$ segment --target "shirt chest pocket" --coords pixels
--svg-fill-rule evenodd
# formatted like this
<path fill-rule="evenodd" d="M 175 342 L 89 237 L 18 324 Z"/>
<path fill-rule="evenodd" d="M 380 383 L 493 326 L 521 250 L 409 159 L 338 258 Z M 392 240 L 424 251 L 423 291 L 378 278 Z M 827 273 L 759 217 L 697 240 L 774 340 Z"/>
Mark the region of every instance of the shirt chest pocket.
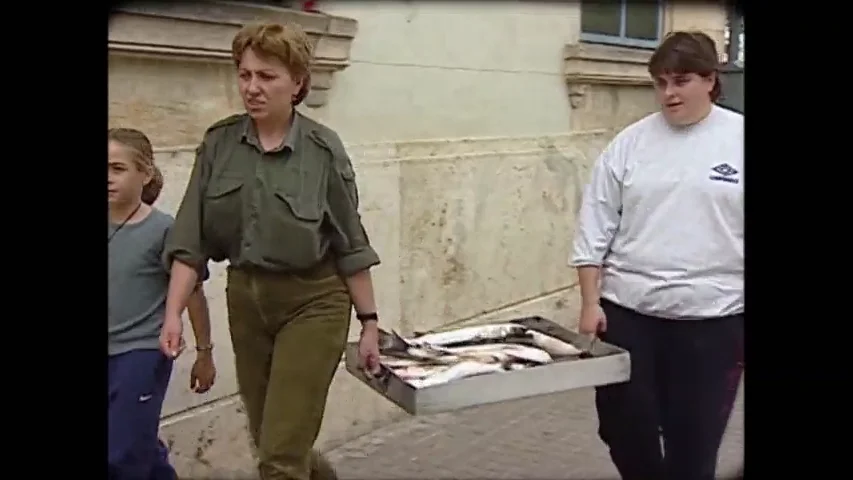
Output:
<path fill-rule="evenodd" d="M 323 216 L 323 197 L 320 192 L 321 184 L 318 171 L 311 175 L 290 175 L 279 179 L 271 193 L 270 226 L 273 235 L 282 238 L 290 238 L 298 242 L 303 243 L 302 237 L 311 244 L 314 240 L 313 236 L 319 235 L 319 229 Z"/>
<path fill-rule="evenodd" d="M 239 241 L 243 222 L 243 202 L 242 195 L 244 187 L 244 179 L 237 176 L 222 176 L 209 183 L 204 201 L 204 223 L 203 228 L 206 241 L 217 251 L 223 253 L 229 252 L 231 243 Z"/>
<path fill-rule="evenodd" d="M 316 158 L 308 158 L 312 161 L 301 164 L 294 162 L 279 171 L 273 180 L 273 188 L 268 197 L 269 205 L 267 222 L 263 229 L 265 240 L 271 244 L 279 244 L 287 248 L 289 257 L 309 259 L 314 258 L 319 254 L 323 240 L 323 222 L 325 207 L 325 171 L 322 163 Z"/>
<path fill-rule="evenodd" d="M 311 223 L 321 220 L 322 216 L 322 210 L 316 195 L 295 195 L 290 191 L 285 189 L 277 188 L 273 193 L 273 197 L 276 203 L 275 208 L 276 212 L 284 221 L 292 218 L 298 221 Z"/>
<path fill-rule="evenodd" d="M 321 221 L 326 203 L 325 197 L 325 178 L 327 174 L 325 167 L 326 159 L 320 156 L 324 151 L 306 146 L 305 150 L 285 163 L 272 179 L 273 188 L 272 192 L 274 213 L 287 223 L 294 221 L 310 223 Z"/>

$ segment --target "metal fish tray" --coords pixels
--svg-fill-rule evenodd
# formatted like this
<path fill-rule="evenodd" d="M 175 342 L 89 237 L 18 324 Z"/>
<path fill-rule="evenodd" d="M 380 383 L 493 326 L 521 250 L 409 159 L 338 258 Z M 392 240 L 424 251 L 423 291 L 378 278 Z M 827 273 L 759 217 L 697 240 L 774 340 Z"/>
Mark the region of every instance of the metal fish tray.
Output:
<path fill-rule="evenodd" d="M 581 388 L 599 386 L 624 382 L 630 379 L 631 366 L 629 353 L 624 349 L 598 340 L 590 350 L 591 357 L 581 359 L 574 357 L 557 360 L 553 363 L 526 368 L 521 370 L 479 375 L 425 388 L 415 388 L 386 368 L 375 378 L 367 378 L 358 366 L 358 344 L 354 342 L 347 345 L 345 352 L 346 369 L 352 375 L 381 395 L 412 415 L 430 414 L 555 393 Z M 589 343 L 587 338 L 539 316 L 521 318 L 500 323 L 515 323 L 551 336 L 581 348 Z"/>

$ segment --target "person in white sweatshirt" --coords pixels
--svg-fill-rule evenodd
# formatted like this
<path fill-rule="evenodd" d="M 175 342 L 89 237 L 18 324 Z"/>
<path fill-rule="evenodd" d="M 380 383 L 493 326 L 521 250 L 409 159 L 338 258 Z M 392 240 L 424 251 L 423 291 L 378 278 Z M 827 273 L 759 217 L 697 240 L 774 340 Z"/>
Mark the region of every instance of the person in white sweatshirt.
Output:
<path fill-rule="evenodd" d="M 679 31 L 667 35 L 648 62 L 661 110 L 621 130 L 597 159 L 583 197 L 570 264 L 577 268 L 583 301 L 578 330 L 629 350 L 633 369 L 629 382 L 596 388 L 599 437 L 608 445 L 613 462 L 624 480 L 714 480 L 719 447 L 734 403 L 743 368 L 744 287 L 743 115 L 714 105 L 720 93 L 719 58 L 713 41 L 704 33 Z"/>

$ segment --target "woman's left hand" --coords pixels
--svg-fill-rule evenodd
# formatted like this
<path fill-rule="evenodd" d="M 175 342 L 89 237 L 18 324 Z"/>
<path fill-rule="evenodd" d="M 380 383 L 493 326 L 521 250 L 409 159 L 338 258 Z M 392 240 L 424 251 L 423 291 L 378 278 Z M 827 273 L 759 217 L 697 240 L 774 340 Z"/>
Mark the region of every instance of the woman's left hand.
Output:
<path fill-rule="evenodd" d="M 191 370 L 190 381 L 190 389 L 197 394 L 206 393 L 214 385 L 216 374 L 216 370 L 211 351 L 199 352 L 193 365 Z"/>
<path fill-rule="evenodd" d="M 376 322 L 368 321 L 363 324 L 359 342 L 359 354 L 360 366 L 369 378 L 380 373 L 380 365 L 379 358 L 380 356 L 378 342 L 378 327 Z"/>

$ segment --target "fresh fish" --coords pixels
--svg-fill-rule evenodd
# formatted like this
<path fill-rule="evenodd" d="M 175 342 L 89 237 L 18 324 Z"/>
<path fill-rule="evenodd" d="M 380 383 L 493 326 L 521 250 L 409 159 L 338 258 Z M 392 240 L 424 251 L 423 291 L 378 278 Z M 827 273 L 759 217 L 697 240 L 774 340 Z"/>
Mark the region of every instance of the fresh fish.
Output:
<path fill-rule="evenodd" d="M 378 342 L 380 351 L 384 353 L 387 352 L 396 352 L 398 353 L 406 351 L 414 345 L 410 344 L 406 339 L 401 336 L 395 331 L 392 330 L 390 333 L 380 331 Z"/>
<path fill-rule="evenodd" d="M 521 370 L 531 365 L 539 365 L 553 362 L 554 358 L 581 354 L 580 349 L 558 339 L 515 323 L 499 324 L 467 327 L 451 331 L 421 334 L 406 339 L 395 331 L 380 333 L 380 362 L 397 376 L 416 388 L 425 388 L 472 376 L 505 371 Z"/>
<path fill-rule="evenodd" d="M 532 343 L 536 346 L 547 352 L 553 356 L 576 356 L 581 354 L 582 350 L 573 345 L 556 338 L 534 330 L 528 330 L 526 334 L 531 335 Z"/>
<path fill-rule="evenodd" d="M 474 355 L 482 353 L 486 353 L 487 354 L 492 353 L 516 346 L 514 345 L 503 343 L 490 343 L 488 344 L 466 345 L 462 346 L 436 347 L 432 347 L 436 349 L 449 354 L 458 355 Z"/>
<path fill-rule="evenodd" d="M 380 358 L 380 363 L 385 366 L 392 369 L 405 367 L 422 365 L 423 361 L 419 359 L 409 358 L 400 358 L 391 356 L 381 355 Z"/>
<path fill-rule="evenodd" d="M 428 361 L 439 361 L 443 363 L 454 362 L 458 360 L 455 356 L 439 350 L 425 346 L 426 347 L 412 347 L 407 350 L 406 353 L 410 358 L 415 358 Z"/>
<path fill-rule="evenodd" d="M 517 331 L 502 339 L 479 339 L 464 343 L 471 344 L 494 344 L 499 343 L 530 346 L 544 350 L 554 357 L 578 356 L 583 352 L 580 349 L 570 344 L 551 336 L 528 328 L 526 331 L 521 332 Z M 454 346 L 457 344 L 448 344 L 447 346 Z"/>
<path fill-rule="evenodd" d="M 383 332 L 379 339 L 380 352 L 385 359 L 393 357 L 397 359 L 418 360 L 425 362 L 446 364 L 453 363 L 459 360 L 450 354 L 436 349 L 427 344 L 419 345 L 410 344 L 407 340 L 393 331 L 389 334 Z"/>
<path fill-rule="evenodd" d="M 415 351 L 416 355 L 403 357 L 380 356 L 380 363 L 389 368 L 401 368 L 415 365 L 422 366 L 445 365 L 451 365 L 462 360 L 460 357 L 448 354 L 443 354 L 439 356 L 434 355 L 430 355 L 423 351 Z"/>
<path fill-rule="evenodd" d="M 507 354 L 517 360 L 521 360 L 538 364 L 547 364 L 553 362 L 553 356 L 543 349 L 522 345 L 511 345 L 512 349 L 506 350 Z"/>
<path fill-rule="evenodd" d="M 409 380 L 408 383 L 416 388 L 425 388 L 451 382 L 451 381 L 478 375 L 506 371 L 511 366 L 495 363 L 486 363 L 470 360 L 458 363 L 434 374 L 423 378 Z"/>
<path fill-rule="evenodd" d="M 510 360 L 520 360 L 540 364 L 550 363 L 554 360 L 549 353 L 545 350 L 524 345 L 503 343 L 505 344 L 494 343 L 496 344 L 489 344 L 453 347 L 435 347 L 435 348 L 460 357 L 490 357 L 499 362 L 506 362 Z"/>
<path fill-rule="evenodd" d="M 450 367 L 446 366 L 409 366 L 393 370 L 395 375 L 404 380 L 421 379 L 445 370 Z"/>
<path fill-rule="evenodd" d="M 441 346 L 487 340 L 498 340 L 510 336 L 524 334 L 527 329 L 523 326 L 517 324 L 507 323 L 479 326 L 472 326 L 444 332 L 427 333 L 410 339 L 400 339 L 412 346 L 420 346 L 424 345 Z"/>

